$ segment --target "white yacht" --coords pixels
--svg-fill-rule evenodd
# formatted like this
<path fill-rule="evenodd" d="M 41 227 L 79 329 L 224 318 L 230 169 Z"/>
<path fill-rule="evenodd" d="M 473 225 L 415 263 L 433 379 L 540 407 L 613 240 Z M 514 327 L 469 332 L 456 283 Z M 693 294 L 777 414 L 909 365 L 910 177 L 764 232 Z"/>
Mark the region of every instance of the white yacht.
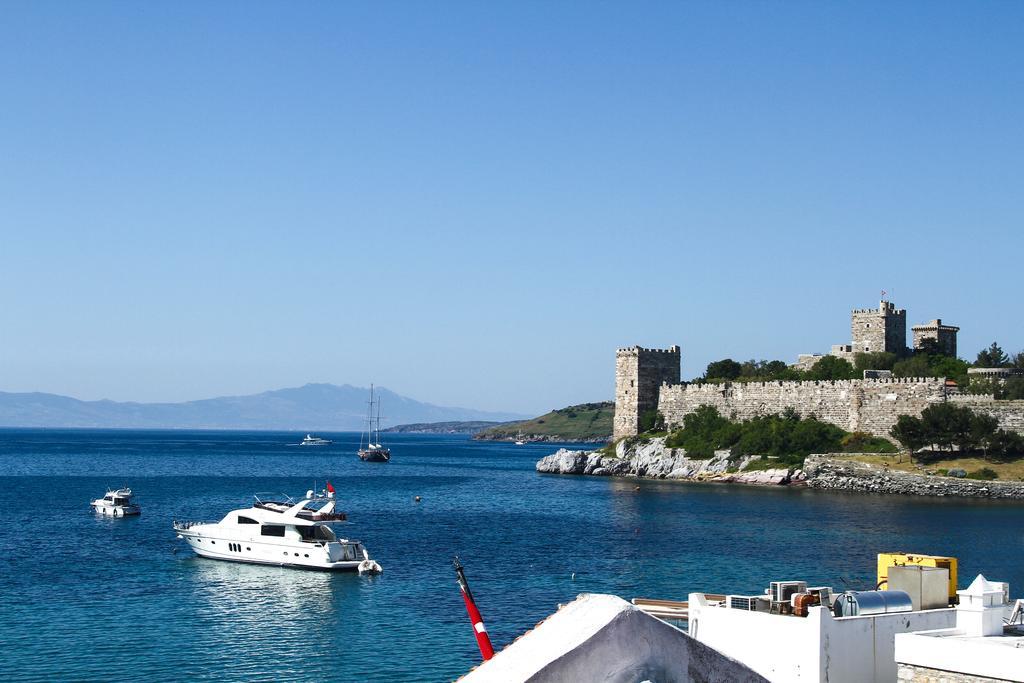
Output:
<path fill-rule="evenodd" d="M 119 517 L 139 515 L 141 511 L 139 506 L 132 501 L 133 493 L 131 489 L 127 487 L 115 490 L 108 490 L 104 497 L 93 501 L 90 506 L 100 515 L 114 517 Z"/>
<path fill-rule="evenodd" d="M 128 517 L 142 512 L 136 504 L 132 502 L 131 488 L 127 486 L 123 488 L 109 489 L 105 496 L 98 498 L 91 503 L 92 509 L 105 517 Z"/>
<path fill-rule="evenodd" d="M 311 490 L 297 502 L 286 496 L 257 495 L 251 508 L 230 511 L 220 522 L 173 522 L 178 537 L 186 541 L 199 556 L 216 559 L 300 568 L 367 573 L 379 573 L 383 569 L 371 557 L 361 542 L 338 537 L 328 523 L 345 521 L 347 515 L 336 511 L 333 489 L 328 484 L 328 489 L 318 494 Z"/>
<path fill-rule="evenodd" d="M 320 446 L 332 444 L 332 441 L 311 435 L 312 434 L 307 434 L 300 443 L 301 446 Z"/>

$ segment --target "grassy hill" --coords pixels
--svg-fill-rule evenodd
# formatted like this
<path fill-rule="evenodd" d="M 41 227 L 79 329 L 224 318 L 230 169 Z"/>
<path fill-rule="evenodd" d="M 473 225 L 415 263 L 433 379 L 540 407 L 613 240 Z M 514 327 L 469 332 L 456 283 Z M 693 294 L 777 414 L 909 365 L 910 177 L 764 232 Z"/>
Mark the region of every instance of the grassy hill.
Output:
<path fill-rule="evenodd" d="M 474 434 L 485 429 L 506 423 L 493 421 L 448 421 L 450 422 L 418 423 L 399 425 L 381 430 L 382 432 L 401 433 L 444 434 Z"/>
<path fill-rule="evenodd" d="M 582 404 L 555 410 L 530 420 L 506 423 L 478 432 L 473 438 L 492 440 L 513 440 L 521 433 L 528 441 L 565 441 L 598 442 L 610 440 L 613 428 L 614 402 L 603 402 Z"/>

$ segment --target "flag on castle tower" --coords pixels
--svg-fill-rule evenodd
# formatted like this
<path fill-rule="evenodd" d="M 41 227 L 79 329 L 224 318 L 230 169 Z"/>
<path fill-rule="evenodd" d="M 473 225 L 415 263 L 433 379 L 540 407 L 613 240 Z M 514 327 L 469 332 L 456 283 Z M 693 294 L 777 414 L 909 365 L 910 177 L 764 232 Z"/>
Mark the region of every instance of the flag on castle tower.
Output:
<path fill-rule="evenodd" d="M 881 290 L 881 296 L 884 298 L 886 296 L 887 292 L 885 290 Z"/>

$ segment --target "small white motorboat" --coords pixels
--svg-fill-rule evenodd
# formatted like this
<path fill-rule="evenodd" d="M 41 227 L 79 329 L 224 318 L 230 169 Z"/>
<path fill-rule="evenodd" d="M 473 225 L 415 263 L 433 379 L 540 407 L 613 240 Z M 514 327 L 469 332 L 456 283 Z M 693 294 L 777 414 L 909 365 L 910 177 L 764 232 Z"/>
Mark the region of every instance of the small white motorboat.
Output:
<path fill-rule="evenodd" d="M 319 446 L 328 445 L 332 443 L 332 441 L 311 435 L 312 434 L 307 434 L 299 445 L 304 446 Z"/>
<path fill-rule="evenodd" d="M 93 501 L 90 506 L 100 515 L 114 517 L 122 517 L 139 515 L 141 511 L 139 506 L 132 499 L 134 494 L 130 488 L 125 487 L 115 490 L 108 490 L 104 497 Z"/>

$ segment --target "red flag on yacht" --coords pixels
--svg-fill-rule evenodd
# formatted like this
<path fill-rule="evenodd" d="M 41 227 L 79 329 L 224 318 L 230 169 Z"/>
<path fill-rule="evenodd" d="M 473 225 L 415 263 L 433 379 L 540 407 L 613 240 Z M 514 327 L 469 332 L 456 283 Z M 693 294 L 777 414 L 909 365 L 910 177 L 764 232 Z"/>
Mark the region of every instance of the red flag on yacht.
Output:
<path fill-rule="evenodd" d="M 330 493 L 334 493 L 335 491 L 334 487 L 333 487 L 329 481 L 327 481 L 326 487 L 328 492 Z"/>

